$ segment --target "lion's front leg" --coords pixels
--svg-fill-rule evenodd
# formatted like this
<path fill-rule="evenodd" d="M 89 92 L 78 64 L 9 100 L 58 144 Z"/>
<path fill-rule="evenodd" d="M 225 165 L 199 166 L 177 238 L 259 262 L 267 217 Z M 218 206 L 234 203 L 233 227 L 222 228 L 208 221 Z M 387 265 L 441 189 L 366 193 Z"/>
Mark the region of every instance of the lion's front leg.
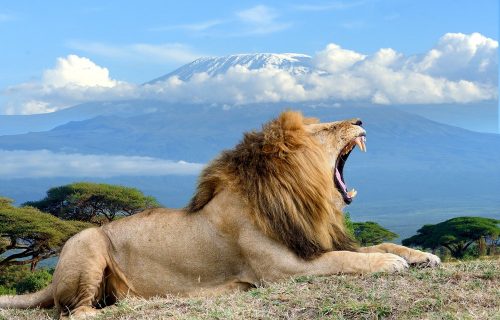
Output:
<path fill-rule="evenodd" d="M 427 267 L 433 267 L 438 266 L 441 262 L 440 258 L 433 254 L 391 243 L 382 243 L 382 244 L 366 247 L 362 247 L 358 249 L 359 252 L 370 253 L 378 252 L 381 253 L 391 253 L 399 256 L 405 259 L 409 264 Z"/>
<path fill-rule="evenodd" d="M 315 259 L 309 260 L 304 260 L 298 257 L 291 251 L 286 249 L 282 250 L 276 250 L 265 255 L 261 250 L 258 257 L 252 257 L 249 263 L 259 280 L 272 281 L 277 281 L 297 276 L 308 275 L 320 275 L 318 276 L 337 274 L 360 274 L 378 272 L 401 272 L 409 267 L 405 259 L 396 255 L 388 253 L 364 253 L 348 251 L 333 251 L 325 253 Z"/>
<path fill-rule="evenodd" d="M 263 280 L 272 282 L 278 281 L 292 277 L 306 275 L 329 275 L 343 273 L 359 273 L 386 272 L 401 272 L 408 268 L 408 264 L 405 259 L 394 254 L 377 252 L 371 253 L 366 253 L 347 251 L 331 251 L 309 260 L 305 260 L 297 256 L 294 252 L 278 242 L 271 239 L 253 228 L 249 228 L 241 231 L 239 241 L 242 251 L 247 261 L 246 265 L 251 268 L 241 273 L 244 275 L 254 275 L 247 279 L 241 278 L 241 282 L 258 283 Z"/>

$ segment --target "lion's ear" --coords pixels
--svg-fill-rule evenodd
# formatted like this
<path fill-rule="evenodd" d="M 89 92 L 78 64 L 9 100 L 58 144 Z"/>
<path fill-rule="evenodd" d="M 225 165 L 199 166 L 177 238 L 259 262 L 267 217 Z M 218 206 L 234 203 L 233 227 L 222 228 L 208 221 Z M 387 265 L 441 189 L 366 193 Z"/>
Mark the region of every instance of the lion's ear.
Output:
<path fill-rule="evenodd" d="M 303 121 L 304 119 L 301 113 L 296 111 L 284 111 L 286 112 L 282 112 L 278 118 L 278 121 L 283 131 L 284 130 L 299 130 L 303 129 Z"/>
<path fill-rule="evenodd" d="M 300 112 L 290 111 L 285 111 L 276 119 L 264 126 L 263 131 L 264 137 L 262 147 L 262 152 L 266 154 L 277 154 L 281 157 L 288 153 L 293 151 L 305 144 L 305 138 L 304 140 L 305 133 L 303 120 L 305 120 Z"/>

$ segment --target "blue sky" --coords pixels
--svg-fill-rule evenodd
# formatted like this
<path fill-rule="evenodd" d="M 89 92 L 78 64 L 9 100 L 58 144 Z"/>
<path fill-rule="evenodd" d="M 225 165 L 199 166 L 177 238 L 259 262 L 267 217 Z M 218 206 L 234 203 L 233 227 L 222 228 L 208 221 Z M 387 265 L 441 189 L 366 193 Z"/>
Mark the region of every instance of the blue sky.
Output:
<path fill-rule="evenodd" d="M 405 54 L 415 54 L 428 51 L 443 34 L 451 32 L 469 33 L 478 32 L 487 37 L 498 40 L 498 2 L 494 0 L 461 1 L 453 0 L 426 1 L 402 0 L 377 0 L 327 1 L 285 1 L 133 1 L 1 1 L 0 12 L 0 40 L 2 44 L 0 64 L 0 88 L 40 77 L 43 70 L 53 66 L 57 57 L 76 54 L 90 58 L 94 63 L 107 67 L 114 78 L 139 83 L 146 81 L 166 73 L 198 56 L 253 52 L 296 52 L 313 54 L 332 42 L 361 53 L 370 54 L 381 48 L 389 47 Z M 149 45 L 151 50 L 157 49 L 164 52 L 163 56 L 152 59 L 150 55 L 135 52 L 133 58 L 125 55 L 120 57 L 119 52 L 138 44 Z M 251 9 L 260 7 L 265 9 L 252 14 Z"/>
<path fill-rule="evenodd" d="M 196 101 L 236 104 L 240 103 L 319 100 L 340 101 L 362 101 L 376 104 L 469 105 L 488 102 L 487 113 L 475 120 L 474 130 L 483 131 L 481 123 L 489 120 L 487 131 L 495 131 L 495 107 L 498 100 L 498 0 L 456 0 L 423 1 L 405 0 L 328 0 L 301 2 L 285 1 L 68 1 L 32 2 L 0 0 L 0 114 L 31 114 L 57 111 L 86 101 L 143 98 L 157 98 L 172 101 L 187 101 L 196 93 Z M 180 81 L 174 77 L 155 86 L 145 87 L 141 84 L 170 72 L 177 68 L 200 57 L 257 52 L 285 53 L 292 52 L 310 54 L 314 73 L 299 77 L 269 69 L 257 70 L 236 69 L 216 79 L 202 76 L 195 81 Z M 475 111 L 462 109 L 462 123 Z M 444 109 L 436 119 L 445 117 L 448 112 Z M 231 93 L 225 89 L 229 86 L 235 87 Z"/>

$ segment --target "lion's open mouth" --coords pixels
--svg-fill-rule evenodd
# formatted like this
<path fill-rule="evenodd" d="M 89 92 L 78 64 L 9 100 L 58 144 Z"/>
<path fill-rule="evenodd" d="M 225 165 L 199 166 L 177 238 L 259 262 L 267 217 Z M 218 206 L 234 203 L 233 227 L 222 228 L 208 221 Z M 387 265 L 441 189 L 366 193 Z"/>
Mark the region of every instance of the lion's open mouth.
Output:
<path fill-rule="evenodd" d="M 352 151 L 356 145 L 364 152 L 366 152 L 366 138 L 364 134 L 362 134 L 349 142 L 340 152 L 335 164 L 334 177 L 334 182 L 336 187 L 342 195 L 343 199 L 346 204 L 350 204 L 353 198 L 357 195 L 357 191 L 354 189 L 348 191 L 347 186 L 344 180 L 343 173 L 344 166 L 347 159 Z"/>

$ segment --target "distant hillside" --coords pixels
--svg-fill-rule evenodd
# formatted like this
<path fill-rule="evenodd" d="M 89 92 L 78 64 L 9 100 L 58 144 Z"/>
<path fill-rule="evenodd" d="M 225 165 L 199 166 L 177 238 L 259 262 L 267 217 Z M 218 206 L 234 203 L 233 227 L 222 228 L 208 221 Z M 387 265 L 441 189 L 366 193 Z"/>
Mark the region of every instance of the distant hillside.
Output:
<path fill-rule="evenodd" d="M 139 106 L 129 102 L 124 106 L 141 113 L 109 112 L 87 120 L 70 122 L 45 132 L 35 132 L 27 134 L 0 136 L 0 149 L 11 150 L 19 149 L 26 150 L 48 149 L 54 151 L 152 156 L 166 159 L 205 162 L 211 159 L 223 149 L 233 146 L 242 136 L 243 132 L 254 129 L 259 129 L 262 124 L 268 121 L 284 110 L 283 106 L 275 104 L 260 104 L 229 108 L 217 106 L 157 104 L 150 105 L 151 112 L 144 112 L 145 108 L 138 100 Z M 350 107 L 340 108 L 329 105 L 319 107 L 298 104 L 289 106 L 293 109 L 302 110 L 305 115 L 317 117 L 324 121 L 331 121 L 355 117 L 361 117 L 368 132 L 369 158 L 364 162 L 382 161 L 394 165 L 390 159 L 410 160 L 420 165 L 430 161 L 436 161 L 443 164 L 443 171 L 450 167 L 462 166 L 468 170 L 484 165 L 483 169 L 492 169 L 489 164 L 499 157 L 500 135 L 477 133 L 431 121 L 424 118 L 389 107 Z M 109 110 L 116 110 L 118 106 L 110 103 Z"/>
<path fill-rule="evenodd" d="M 354 117 L 362 117 L 367 133 L 368 153 L 353 152 L 345 168 L 347 185 L 360 191 L 357 198 L 348 209 L 356 221 L 375 220 L 404 236 L 409 236 L 424 223 L 434 223 L 459 215 L 499 216 L 500 198 L 495 190 L 500 190 L 500 166 L 494 165 L 500 158 L 500 135 L 477 133 L 431 121 L 424 118 L 388 107 L 357 107 L 342 108 L 327 106 L 307 106 L 296 104 L 290 108 L 303 110 L 305 115 L 319 117 L 323 122 Z M 137 114 L 105 115 L 81 121 L 76 121 L 56 127 L 50 131 L 0 137 L 0 149 L 14 150 L 19 149 L 29 150 L 48 149 L 56 152 L 96 154 L 141 155 L 173 160 L 206 163 L 226 148 L 232 148 L 241 138 L 243 132 L 257 128 L 283 110 L 278 104 L 264 104 L 236 107 L 227 109 L 219 106 L 152 104 L 162 111 Z M 193 192 L 195 176 L 182 177 L 166 176 L 162 177 L 118 177 L 106 179 L 89 178 L 84 180 L 121 183 L 139 188 L 156 197 L 165 205 L 179 207 L 185 205 Z M 23 179 L 0 180 L 0 194 L 12 197 L 20 202 L 40 197 L 50 186 L 73 181 L 69 178 Z M 131 101 L 126 107 L 135 110 L 145 110 L 137 107 Z"/>
<path fill-rule="evenodd" d="M 47 131 L 72 121 L 82 121 L 102 115 L 113 115 L 128 116 L 140 114 L 157 112 L 165 102 L 156 101 L 142 100 L 139 102 L 135 101 L 93 102 L 85 103 L 55 112 L 42 114 L 24 115 L 0 115 L 0 136 L 5 135 L 21 134 L 31 132 L 36 132 Z"/>

